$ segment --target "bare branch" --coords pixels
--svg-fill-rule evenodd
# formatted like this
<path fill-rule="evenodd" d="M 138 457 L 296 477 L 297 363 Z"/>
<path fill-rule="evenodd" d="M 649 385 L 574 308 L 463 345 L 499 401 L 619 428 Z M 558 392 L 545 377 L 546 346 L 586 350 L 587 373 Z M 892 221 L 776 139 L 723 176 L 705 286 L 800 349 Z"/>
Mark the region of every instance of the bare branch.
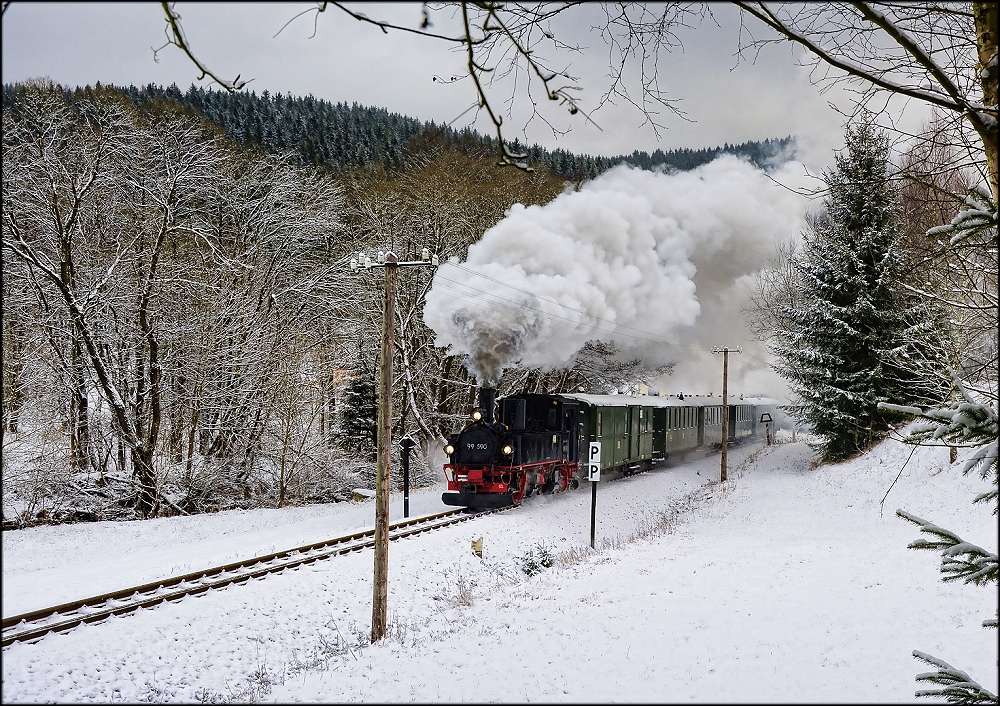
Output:
<path fill-rule="evenodd" d="M 240 81 L 239 74 L 231 82 L 220 78 L 203 64 L 193 53 L 189 45 L 180 22 L 181 18 L 174 8 L 175 2 L 160 2 L 165 15 L 168 27 L 165 31 L 168 42 L 158 49 L 154 49 L 154 60 L 158 52 L 167 46 L 174 45 L 183 51 L 201 72 L 198 81 L 208 77 L 228 91 L 237 91 L 254 79 Z"/>

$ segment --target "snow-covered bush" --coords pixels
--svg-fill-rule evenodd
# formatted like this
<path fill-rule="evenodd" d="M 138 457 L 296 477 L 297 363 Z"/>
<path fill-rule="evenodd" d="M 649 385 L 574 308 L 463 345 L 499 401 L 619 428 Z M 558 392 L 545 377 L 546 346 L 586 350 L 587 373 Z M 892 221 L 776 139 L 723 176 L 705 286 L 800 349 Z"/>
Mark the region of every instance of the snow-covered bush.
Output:
<path fill-rule="evenodd" d="M 534 548 L 528 550 L 522 555 L 518 557 L 518 562 L 522 571 L 528 576 L 532 576 L 542 571 L 543 569 L 552 567 L 555 563 L 555 558 L 550 549 L 542 543 L 538 543 Z"/>

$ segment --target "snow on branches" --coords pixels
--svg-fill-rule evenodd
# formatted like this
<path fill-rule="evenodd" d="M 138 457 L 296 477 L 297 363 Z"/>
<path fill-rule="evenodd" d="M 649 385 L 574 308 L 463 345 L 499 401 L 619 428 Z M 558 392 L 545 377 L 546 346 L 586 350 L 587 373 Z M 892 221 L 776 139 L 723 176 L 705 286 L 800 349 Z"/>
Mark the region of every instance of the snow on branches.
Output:
<path fill-rule="evenodd" d="M 970 677 L 966 672 L 955 668 L 944 661 L 914 649 L 913 656 L 922 661 L 938 668 L 936 672 L 927 672 L 916 675 L 917 681 L 930 682 L 943 685 L 944 689 L 918 690 L 915 695 L 919 697 L 945 697 L 949 703 L 959 704 L 996 703 L 997 697 L 984 688 Z"/>
<path fill-rule="evenodd" d="M 998 574 L 998 555 L 965 541 L 955 533 L 933 524 L 898 508 L 896 515 L 920 527 L 922 532 L 931 535 L 934 539 L 918 539 L 907 546 L 912 549 L 921 549 L 940 550 L 942 554 L 941 570 L 945 583 L 959 580 L 979 586 L 997 582 Z"/>
<path fill-rule="evenodd" d="M 915 425 L 904 439 L 905 443 L 922 444 L 939 440 L 951 446 L 971 447 L 975 449 L 963 466 L 962 473 L 967 474 L 975 470 L 985 480 L 992 476 L 994 488 L 976 497 L 975 503 L 995 501 L 998 496 L 998 421 L 996 411 L 988 404 L 975 400 L 959 378 L 954 376 L 956 399 L 950 406 L 925 410 L 914 407 L 880 402 L 878 408 L 918 417 L 921 421 Z M 994 505 L 993 514 L 998 514 L 998 508 Z"/>
<path fill-rule="evenodd" d="M 950 236 L 950 244 L 954 246 L 964 242 L 975 236 L 985 233 L 992 228 L 993 247 L 996 247 L 998 215 L 997 207 L 987 187 L 983 185 L 976 185 L 969 190 L 969 194 L 964 198 L 964 203 L 970 208 L 964 209 L 957 214 L 950 223 L 932 228 L 926 232 L 928 236 L 935 237 L 942 235 Z"/>

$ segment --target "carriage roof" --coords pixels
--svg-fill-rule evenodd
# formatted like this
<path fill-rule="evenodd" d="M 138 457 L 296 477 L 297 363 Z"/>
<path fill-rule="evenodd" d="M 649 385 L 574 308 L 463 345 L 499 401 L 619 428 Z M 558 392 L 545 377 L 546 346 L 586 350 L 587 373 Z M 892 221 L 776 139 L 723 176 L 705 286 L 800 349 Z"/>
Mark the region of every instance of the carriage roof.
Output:
<path fill-rule="evenodd" d="M 613 407 L 636 406 L 659 407 L 696 407 L 721 406 L 722 398 L 717 396 L 701 395 L 685 395 L 683 399 L 677 396 L 641 395 L 601 395 L 577 393 L 565 393 L 556 396 L 565 400 L 581 402 L 590 406 Z M 775 405 L 780 403 L 772 398 L 754 397 L 740 399 L 730 398 L 728 402 L 729 406 L 746 405 Z"/>

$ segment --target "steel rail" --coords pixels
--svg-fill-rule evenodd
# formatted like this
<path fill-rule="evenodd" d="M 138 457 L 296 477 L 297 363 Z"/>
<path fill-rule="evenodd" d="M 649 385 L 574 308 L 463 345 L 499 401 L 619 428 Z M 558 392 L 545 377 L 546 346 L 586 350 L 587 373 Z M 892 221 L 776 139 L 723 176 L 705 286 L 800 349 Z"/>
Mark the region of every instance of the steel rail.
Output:
<path fill-rule="evenodd" d="M 40 638 L 50 632 L 64 632 L 85 623 L 97 622 L 113 615 L 120 615 L 215 589 L 245 582 L 334 556 L 359 551 L 374 546 L 374 528 L 295 548 L 210 568 L 17 615 L 2 618 L 2 647 Z M 390 541 L 438 529 L 481 516 L 510 509 L 506 508 L 463 514 L 464 509 L 460 508 L 390 524 Z"/>

